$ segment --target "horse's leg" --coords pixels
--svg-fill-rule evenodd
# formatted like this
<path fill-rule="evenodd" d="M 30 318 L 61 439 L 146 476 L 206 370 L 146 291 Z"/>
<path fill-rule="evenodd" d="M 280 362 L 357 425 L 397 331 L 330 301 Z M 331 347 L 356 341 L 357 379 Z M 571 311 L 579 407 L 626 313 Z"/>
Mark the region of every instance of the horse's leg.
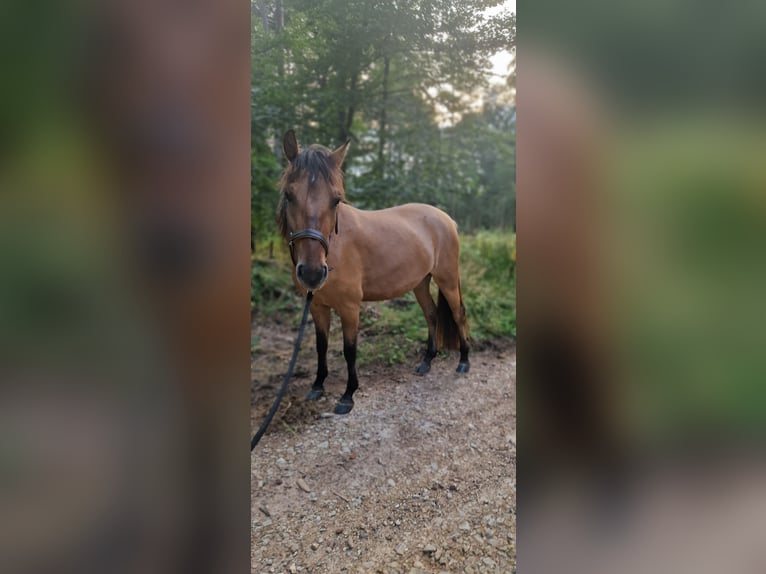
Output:
<path fill-rule="evenodd" d="M 416 370 L 417 374 L 426 374 L 430 369 L 431 362 L 436 354 L 436 329 L 437 313 L 436 306 L 430 293 L 430 288 L 431 274 L 428 274 L 418 286 L 413 290 L 417 300 L 422 310 L 428 326 L 428 335 L 427 346 L 422 361 Z"/>
<path fill-rule="evenodd" d="M 348 380 L 346 390 L 337 404 L 334 412 L 337 414 L 348 414 L 352 409 L 354 404 L 353 395 L 358 387 L 358 381 L 356 369 L 356 354 L 360 307 L 359 304 L 351 304 L 338 310 L 341 318 L 344 344 L 343 351 L 346 361 L 348 369 Z"/>
<path fill-rule="evenodd" d="M 455 278 L 446 280 L 441 283 L 437 281 L 440 290 L 449 305 L 453 317 L 458 328 L 460 355 L 460 360 L 456 370 L 459 374 L 469 372 L 470 364 L 468 356 L 469 352 L 468 333 L 467 320 L 460 287 L 459 280 Z"/>
<path fill-rule="evenodd" d="M 311 307 L 311 311 L 315 324 L 316 340 L 316 344 L 318 363 L 316 378 L 310 390 L 306 396 L 306 400 L 317 400 L 323 396 L 324 392 L 323 384 L 328 374 L 327 361 L 328 338 L 331 319 L 331 308 L 327 306 L 312 303 Z"/>

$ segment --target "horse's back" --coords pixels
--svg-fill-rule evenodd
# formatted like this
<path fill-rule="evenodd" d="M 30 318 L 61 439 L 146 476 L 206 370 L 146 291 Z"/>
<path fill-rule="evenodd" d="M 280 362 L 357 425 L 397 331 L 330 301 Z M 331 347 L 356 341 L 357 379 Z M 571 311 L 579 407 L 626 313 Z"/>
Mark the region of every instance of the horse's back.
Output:
<path fill-rule="evenodd" d="M 382 248 L 388 253 L 393 248 L 406 251 L 423 250 L 435 255 L 442 249 L 452 250 L 457 247 L 458 241 L 457 224 L 447 213 L 431 205 L 419 203 L 409 203 L 384 209 L 370 211 L 354 210 L 358 218 L 356 227 L 357 245 L 366 245 L 372 252 Z"/>
<path fill-rule="evenodd" d="M 429 204 L 417 203 L 409 203 L 375 211 L 363 212 L 369 214 L 374 219 L 386 225 L 398 225 L 409 227 L 418 232 L 427 232 L 433 234 L 441 241 L 453 237 L 457 240 L 457 224 L 449 215 L 440 209 Z"/>
<path fill-rule="evenodd" d="M 436 207 L 429 204 L 419 203 L 407 203 L 400 205 L 369 212 L 367 213 L 381 213 L 390 212 L 394 213 L 398 216 L 407 218 L 420 216 L 431 217 L 435 218 L 445 223 L 455 226 L 456 224 L 452 218 L 447 213 Z"/>
<path fill-rule="evenodd" d="M 338 256 L 339 261 L 356 262 L 364 300 L 381 300 L 399 296 L 411 290 L 437 267 L 456 266 L 459 247 L 456 223 L 444 212 L 428 204 L 411 203 L 380 210 L 365 211 L 345 206 L 339 214 L 340 236 L 344 237 L 342 251 Z"/>

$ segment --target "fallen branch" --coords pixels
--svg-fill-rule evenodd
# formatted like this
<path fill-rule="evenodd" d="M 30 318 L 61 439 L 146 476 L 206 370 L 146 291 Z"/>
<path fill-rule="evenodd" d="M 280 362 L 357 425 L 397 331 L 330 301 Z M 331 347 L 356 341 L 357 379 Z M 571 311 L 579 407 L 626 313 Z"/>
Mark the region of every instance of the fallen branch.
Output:
<path fill-rule="evenodd" d="M 298 433 L 289 425 L 286 421 L 282 420 L 282 423 L 292 434 L 297 436 Z"/>
<path fill-rule="evenodd" d="M 348 498 L 341 494 L 333 490 L 331 490 L 331 492 L 343 500 L 348 503 L 350 503 L 350 501 Z"/>

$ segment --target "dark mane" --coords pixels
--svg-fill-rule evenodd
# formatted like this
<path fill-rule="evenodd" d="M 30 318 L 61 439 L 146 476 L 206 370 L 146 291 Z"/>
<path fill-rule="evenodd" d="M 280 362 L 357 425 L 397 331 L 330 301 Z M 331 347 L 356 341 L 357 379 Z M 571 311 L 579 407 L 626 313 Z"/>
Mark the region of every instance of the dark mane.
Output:
<path fill-rule="evenodd" d="M 345 193 L 343 181 L 343 172 L 332 163 L 331 150 L 323 146 L 314 144 L 300 151 L 294 161 L 288 164 L 279 182 L 280 196 L 277 211 L 277 222 L 281 235 L 287 239 L 289 233 L 287 222 L 285 192 L 287 185 L 298 180 L 306 174 L 309 179 L 309 190 L 317 189 L 313 184 L 320 176 L 332 187 L 340 192 L 341 198 L 345 203 Z"/>

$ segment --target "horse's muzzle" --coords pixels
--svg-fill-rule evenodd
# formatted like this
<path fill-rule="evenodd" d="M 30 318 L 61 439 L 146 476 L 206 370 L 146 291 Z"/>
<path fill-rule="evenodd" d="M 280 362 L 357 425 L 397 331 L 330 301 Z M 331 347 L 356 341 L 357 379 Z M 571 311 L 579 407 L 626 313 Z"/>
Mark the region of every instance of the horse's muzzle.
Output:
<path fill-rule="evenodd" d="M 309 290 L 318 290 L 325 282 L 328 275 L 328 267 L 326 264 L 316 267 L 300 263 L 296 265 L 296 275 L 300 283 Z"/>

